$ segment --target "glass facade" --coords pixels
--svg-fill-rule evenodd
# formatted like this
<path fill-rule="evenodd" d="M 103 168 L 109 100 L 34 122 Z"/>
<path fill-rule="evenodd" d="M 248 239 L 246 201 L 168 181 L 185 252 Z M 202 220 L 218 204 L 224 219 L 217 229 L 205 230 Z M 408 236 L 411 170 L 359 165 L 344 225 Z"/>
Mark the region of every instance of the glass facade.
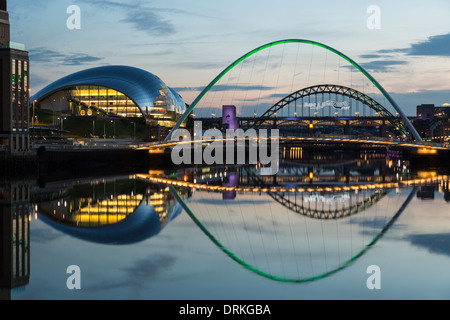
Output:
<path fill-rule="evenodd" d="M 125 117 L 144 117 L 138 106 L 128 97 L 124 94 L 116 90 L 105 87 L 97 86 L 76 86 L 76 87 L 65 90 L 66 97 L 70 103 L 72 113 L 78 115 L 84 116 L 101 115 L 113 115 Z"/>
<path fill-rule="evenodd" d="M 173 126 L 186 110 L 186 106 L 182 98 L 176 91 L 169 87 L 158 77 L 146 71 L 137 68 L 125 66 L 105 66 L 85 70 L 69 75 L 56 81 L 37 93 L 32 99 L 39 103 L 43 102 L 59 92 L 64 91 L 72 113 L 78 115 L 113 115 L 125 117 L 137 117 L 144 118 L 147 122 L 164 126 Z"/>
<path fill-rule="evenodd" d="M 13 279 L 20 279 L 29 275 L 29 264 L 28 266 L 29 258 L 29 211 L 28 204 L 20 204 L 13 207 L 13 221 L 12 225 L 13 229 L 12 237 L 13 261 Z"/>
<path fill-rule="evenodd" d="M 10 33 L 9 16 L 6 10 L 6 1 L 2 0 L 0 7 L 0 80 L 1 85 L 0 98 L 0 148 L 14 154 L 19 153 L 24 153 L 29 151 L 29 114 L 28 110 L 29 106 L 29 57 L 24 45 L 10 42 Z"/>
<path fill-rule="evenodd" d="M 11 62 L 12 73 L 11 86 L 11 96 L 12 118 L 12 131 L 24 132 L 28 131 L 28 112 L 27 108 L 28 104 L 28 61 L 16 59 L 12 59 Z"/>
<path fill-rule="evenodd" d="M 59 199 L 51 202 L 40 204 L 40 210 L 50 215 L 56 220 L 65 222 L 63 224 L 85 228 L 95 228 L 118 223 L 132 214 L 141 203 L 143 199 L 143 194 L 121 194 L 109 197 L 104 196 L 100 199 L 92 197 L 79 198 L 73 199 L 69 198 Z"/>
<path fill-rule="evenodd" d="M 10 289 L 28 284 L 30 272 L 30 204 L 30 186 L 26 183 L 13 183 L 0 187 L 0 223 L 0 233 L 2 236 L 0 240 L 0 289 Z"/>

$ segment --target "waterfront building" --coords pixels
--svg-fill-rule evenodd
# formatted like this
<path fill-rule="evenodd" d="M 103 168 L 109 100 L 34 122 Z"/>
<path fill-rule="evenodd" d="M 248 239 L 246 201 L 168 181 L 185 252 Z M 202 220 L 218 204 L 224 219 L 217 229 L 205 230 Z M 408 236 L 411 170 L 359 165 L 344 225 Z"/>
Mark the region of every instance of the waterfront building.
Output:
<path fill-rule="evenodd" d="M 430 120 L 434 119 L 435 115 L 435 105 L 433 104 L 423 104 L 418 106 L 417 107 L 417 118 L 421 120 Z"/>
<path fill-rule="evenodd" d="M 80 71 L 66 76 L 52 83 L 35 94 L 32 98 L 34 105 L 34 109 L 51 110 L 61 115 L 82 116 L 105 116 L 129 118 L 139 118 L 143 121 L 153 126 L 172 127 L 184 113 L 186 109 L 186 105 L 181 96 L 173 89 L 169 87 L 156 75 L 138 68 L 127 66 L 103 66 Z"/>
<path fill-rule="evenodd" d="M 6 151 L 13 154 L 28 152 L 30 148 L 29 133 L 29 57 L 24 45 L 16 43 L 10 41 L 10 32 L 9 15 L 7 11 L 7 4 L 6 0 L 0 0 L 0 69 L 1 73 L 0 82 L 0 151 Z"/>
<path fill-rule="evenodd" d="M 446 118 L 446 119 L 450 118 L 450 104 L 446 103 L 445 103 L 440 106 L 436 107 L 435 108 L 435 117 L 440 118 Z"/>

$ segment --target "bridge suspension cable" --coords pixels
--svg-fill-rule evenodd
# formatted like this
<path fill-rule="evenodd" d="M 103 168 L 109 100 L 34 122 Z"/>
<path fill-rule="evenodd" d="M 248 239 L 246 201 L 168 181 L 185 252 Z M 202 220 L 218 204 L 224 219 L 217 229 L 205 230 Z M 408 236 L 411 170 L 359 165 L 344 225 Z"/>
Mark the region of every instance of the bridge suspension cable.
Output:
<path fill-rule="evenodd" d="M 288 39 L 286 40 L 282 40 L 269 43 L 252 50 L 235 61 L 222 71 L 214 80 L 209 83 L 195 99 L 183 115 L 178 121 L 164 141 L 166 143 L 171 140 L 172 134 L 180 127 L 183 122 L 185 122 L 194 109 L 207 93 L 227 74 L 238 65 L 250 57 L 261 51 L 278 45 L 282 45 L 291 43 L 304 44 L 308 44 L 314 47 L 320 47 L 339 56 L 348 62 L 370 81 L 388 101 L 393 107 L 403 120 L 406 126 L 414 139 L 421 143 L 422 139 L 414 127 L 408 119 L 402 110 L 383 87 L 362 67 L 352 59 L 338 50 L 321 43 L 314 41 L 302 39 Z"/>
<path fill-rule="evenodd" d="M 342 262 L 339 249 L 339 263 L 330 266 L 330 262 L 327 262 L 327 251 L 324 246 L 322 254 L 325 256 L 325 269 L 318 272 L 314 272 L 314 265 L 311 260 L 312 275 L 301 274 L 301 269 L 298 263 L 304 263 L 308 261 L 298 260 L 301 257 L 308 259 L 306 254 L 295 256 L 296 263 L 292 266 L 283 264 L 283 260 L 282 251 L 280 247 L 281 243 L 285 244 L 291 243 L 295 249 L 296 244 L 293 238 L 289 241 L 283 238 L 285 242 L 272 241 L 272 247 L 278 247 L 278 252 L 274 255 L 280 255 L 276 261 L 268 259 L 264 244 L 262 244 L 258 236 L 253 239 L 261 246 L 262 245 L 265 253 L 261 258 L 264 264 L 273 263 L 265 270 L 255 262 L 254 263 L 248 262 L 254 258 L 257 252 L 255 252 L 256 248 L 250 246 L 251 252 L 248 257 L 244 257 L 243 249 L 240 244 L 246 242 L 245 237 L 238 237 L 233 225 L 234 234 L 233 241 L 238 247 L 239 255 L 230 249 L 229 245 L 224 244 L 219 234 L 214 235 L 208 227 L 207 222 L 202 220 L 199 216 L 200 212 L 196 212 L 181 198 L 174 187 L 170 186 L 170 190 L 192 220 L 199 228 L 219 249 L 244 268 L 258 275 L 278 282 L 297 283 L 303 283 L 316 281 L 330 276 L 351 266 L 355 261 L 361 257 L 377 243 L 392 226 L 404 211 L 417 193 L 418 187 L 413 188 L 405 200 L 399 202 L 394 213 L 390 218 L 386 217 L 387 221 L 381 229 L 374 237 L 363 243 L 361 247 L 357 249 L 356 253 L 353 252 L 353 238 L 350 234 L 351 246 L 351 255 Z M 311 248 L 314 244 L 309 242 L 308 236 L 308 245 L 303 245 L 310 249 L 309 257 L 312 258 Z M 281 263 L 281 271 L 276 271 L 272 269 Z M 295 274 L 288 274 L 287 268 L 293 269 Z M 272 236 L 276 236 L 276 230 L 271 230 Z M 295 236 L 299 234 L 291 231 L 290 235 Z M 244 224 L 244 229 L 248 229 L 249 224 Z M 247 234 L 247 240 L 251 239 Z M 375 215 L 373 219 L 378 219 Z M 214 220 L 210 223 L 215 224 Z M 324 236 L 322 228 L 322 237 Z M 261 237 L 261 229 L 259 235 Z M 340 247 L 344 247 L 341 243 Z M 289 220 L 290 223 L 294 221 Z"/>

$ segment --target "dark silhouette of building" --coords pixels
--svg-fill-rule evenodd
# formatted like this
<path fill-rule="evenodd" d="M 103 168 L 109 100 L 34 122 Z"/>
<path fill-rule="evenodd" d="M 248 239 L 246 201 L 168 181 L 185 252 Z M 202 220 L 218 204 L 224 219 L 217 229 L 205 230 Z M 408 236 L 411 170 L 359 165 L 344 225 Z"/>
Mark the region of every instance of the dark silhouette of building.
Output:
<path fill-rule="evenodd" d="M 433 137 L 433 142 L 446 143 L 450 140 L 450 122 L 446 119 L 442 119 L 438 124 L 434 132 Z"/>
<path fill-rule="evenodd" d="M 152 126 L 151 125 L 149 134 L 150 136 L 150 141 L 155 141 L 162 142 L 167 137 L 170 132 L 171 128 L 162 126 Z"/>
<path fill-rule="evenodd" d="M 29 283 L 30 265 L 30 191 L 30 184 L 26 182 L 14 182 L 0 189 L 0 300 L 11 300 L 11 291 L 16 288 L 23 287 Z"/>
<path fill-rule="evenodd" d="M 14 43 L 10 41 L 10 30 L 9 17 L 6 0 L 0 0 L 0 71 L 1 75 L 0 80 L 0 149 L 5 149 L 12 154 L 26 152 L 30 149 L 29 132 L 29 57 L 24 45 Z"/>
<path fill-rule="evenodd" d="M 2 21 L 0 24 L 0 42 L 1 44 L 5 43 L 9 44 L 10 40 L 10 33 L 9 16 L 7 12 L 7 7 L 6 0 L 0 0 L 0 21 Z"/>
<path fill-rule="evenodd" d="M 418 193 L 417 191 L 417 197 L 421 199 L 422 200 L 433 200 L 435 197 L 435 187 L 433 186 L 421 186 L 419 189 Z"/>
<path fill-rule="evenodd" d="M 430 120 L 434 119 L 435 115 L 435 105 L 433 104 L 423 104 L 418 106 L 417 107 L 417 118 L 421 120 Z"/>

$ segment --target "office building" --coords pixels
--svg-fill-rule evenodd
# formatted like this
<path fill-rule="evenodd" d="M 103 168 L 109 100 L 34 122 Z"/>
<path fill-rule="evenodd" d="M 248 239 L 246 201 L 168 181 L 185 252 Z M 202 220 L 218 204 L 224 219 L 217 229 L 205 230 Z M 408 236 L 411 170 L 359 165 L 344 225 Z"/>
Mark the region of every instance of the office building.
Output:
<path fill-rule="evenodd" d="M 434 119 L 435 115 L 435 105 L 433 104 L 423 104 L 418 106 L 417 107 L 417 118 L 421 120 L 430 120 Z"/>
<path fill-rule="evenodd" d="M 0 0 L 0 69 L 1 73 L 0 82 L 0 151 L 6 151 L 13 154 L 28 152 L 30 148 L 29 129 L 29 57 L 24 45 L 16 43 L 10 42 L 10 26 L 6 0 Z"/>

